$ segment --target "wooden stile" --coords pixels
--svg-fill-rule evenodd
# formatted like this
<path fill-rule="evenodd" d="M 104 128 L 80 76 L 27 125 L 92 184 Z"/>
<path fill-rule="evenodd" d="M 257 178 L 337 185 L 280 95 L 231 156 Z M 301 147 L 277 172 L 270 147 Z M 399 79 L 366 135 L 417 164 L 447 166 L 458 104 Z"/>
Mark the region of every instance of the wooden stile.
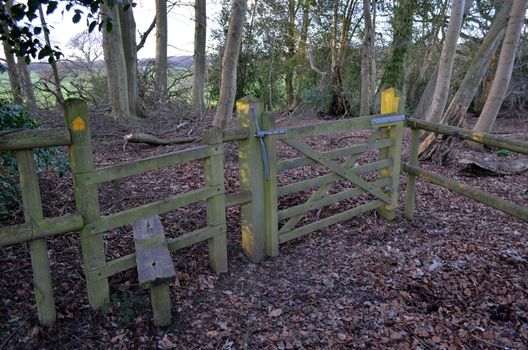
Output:
<path fill-rule="evenodd" d="M 169 283 L 175 279 L 176 273 L 168 247 L 164 231 L 159 216 L 155 216 L 133 223 L 134 241 L 139 282 L 142 288 L 151 288 L 151 299 L 155 326 L 168 326 L 171 322 L 171 312 Z"/>

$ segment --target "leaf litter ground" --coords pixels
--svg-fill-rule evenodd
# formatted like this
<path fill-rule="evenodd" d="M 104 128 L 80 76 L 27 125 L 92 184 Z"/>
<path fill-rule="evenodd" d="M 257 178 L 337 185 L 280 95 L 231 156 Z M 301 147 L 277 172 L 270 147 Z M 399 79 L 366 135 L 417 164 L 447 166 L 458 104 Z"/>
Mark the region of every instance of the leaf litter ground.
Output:
<path fill-rule="evenodd" d="M 28 246 L 24 244 L 0 250 L 0 349 L 114 348 L 207 349 L 343 349 L 357 348 L 378 349 L 522 349 L 528 346 L 528 224 L 441 188 L 421 181 L 417 184 L 417 209 L 414 222 L 404 220 L 402 210 L 405 179 L 402 175 L 402 192 L 396 220 L 388 222 L 370 212 L 282 245 L 278 257 L 254 264 L 241 253 L 239 207 L 227 211 L 229 272 L 218 277 L 208 266 L 206 244 L 199 244 L 172 255 L 178 275 L 171 287 L 173 324 L 165 329 L 156 329 L 151 322 L 149 292 L 138 287 L 136 271 L 130 270 L 110 278 L 112 302 L 105 313 L 92 311 L 87 302 L 78 235 L 74 233 L 48 240 L 58 315 L 57 325 L 52 328 L 40 327 L 36 318 Z M 193 162 L 110 183 L 100 187 L 101 213 L 108 214 L 203 186 L 202 163 Z M 124 145 L 121 136 L 133 129 L 167 137 L 186 136 L 188 127 L 169 131 L 165 125 L 174 121 L 159 115 L 147 124 L 136 123 L 126 128 L 114 125 L 97 114 L 93 121 L 94 158 L 97 165 L 102 166 L 176 150 L 184 146 L 153 147 L 137 144 Z M 445 168 L 422 162 L 422 166 L 528 207 L 528 174 L 498 177 L 473 178 L 460 175 L 460 166 L 455 162 Z M 71 177 L 45 172 L 40 180 L 46 216 L 57 216 L 74 212 Z M 168 236 L 177 236 L 205 226 L 204 204 L 196 204 L 167 214 L 161 217 Z M 129 225 L 105 234 L 108 258 L 113 259 L 133 251 L 131 229 Z M 238 191 L 237 153 L 235 145 L 226 145 L 226 191 Z M 326 217 L 369 199 L 361 197 L 312 212 L 300 224 Z M 278 179 L 282 183 L 323 174 L 324 168 L 304 167 L 288 171 Z M 287 207 L 303 202 L 311 193 L 305 192 L 281 198 L 280 207 Z M 305 142 L 320 150 L 333 146 L 331 138 L 319 137 Z M 340 147 L 362 142 L 368 133 L 358 132 L 339 142 Z M 61 126 L 61 118 L 50 116 L 46 122 L 50 126 Z M 279 155 L 296 156 L 289 147 L 279 146 Z M 298 118 L 285 124 L 316 122 L 312 118 Z M 1 223 L 5 225 L 21 222 L 19 214 Z M 374 160 L 368 153 L 359 163 Z M 495 157 L 489 150 L 484 156 Z"/>

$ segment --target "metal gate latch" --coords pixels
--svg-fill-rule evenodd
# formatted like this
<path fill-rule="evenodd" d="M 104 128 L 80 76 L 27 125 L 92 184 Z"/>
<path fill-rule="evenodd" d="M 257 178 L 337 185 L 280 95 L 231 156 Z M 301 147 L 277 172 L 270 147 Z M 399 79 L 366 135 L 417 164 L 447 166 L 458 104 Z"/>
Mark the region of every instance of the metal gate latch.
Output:
<path fill-rule="evenodd" d="M 255 114 L 255 110 L 254 107 L 251 107 L 251 114 L 256 127 L 256 131 L 255 135 L 259 140 L 259 145 L 263 164 L 265 180 L 268 181 L 270 180 L 270 175 L 268 154 L 265 142 L 264 141 L 264 137 L 268 135 L 272 135 L 287 134 L 287 129 L 263 130 L 261 129 Z"/>
<path fill-rule="evenodd" d="M 394 115 L 392 116 L 380 117 L 372 119 L 371 122 L 372 125 L 377 125 L 381 124 L 392 123 L 401 121 L 405 120 L 406 116 L 404 115 Z"/>

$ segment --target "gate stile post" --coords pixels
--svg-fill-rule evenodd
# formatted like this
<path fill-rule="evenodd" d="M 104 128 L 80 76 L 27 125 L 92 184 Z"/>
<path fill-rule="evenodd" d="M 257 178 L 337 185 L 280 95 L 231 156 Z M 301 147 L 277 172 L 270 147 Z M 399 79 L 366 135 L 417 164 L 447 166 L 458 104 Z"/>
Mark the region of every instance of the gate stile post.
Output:
<path fill-rule="evenodd" d="M 221 192 L 206 200 L 207 214 L 207 226 L 218 227 L 221 232 L 208 240 L 208 252 L 210 263 L 216 273 L 226 273 L 228 268 L 227 255 L 226 218 L 225 207 L 224 174 L 224 159 L 222 132 L 221 128 L 213 128 L 208 130 L 204 131 L 202 139 L 204 143 L 216 148 L 214 154 L 206 159 L 204 167 L 206 186 L 213 187 L 221 186 Z"/>
<path fill-rule="evenodd" d="M 101 233 L 90 233 L 86 227 L 100 218 L 100 211 L 97 184 L 89 185 L 85 184 L 78 176 L 95 170 L 93 159 L 87 104 L 82 99 L 68 99 L 64 104 L 66 124 L 71 133 L 72 144 L 69 148 L 71 169 L 73 180 L 76 206 L 79 213 L 84 219 L 84 227 L 80 232 L 81 245 L 86 279 L 88 298 L 91 306 L 95 309 L 99 309 L 110 301 L 108 279 L 99 277 L 94 271 L 106 264 L 104 241 Z"/>
<path fill-rule="evenodd" d="M 264 183 L 265 183 L 262 157 L 260 151 L 259 140 L 255 137 L 256 131 L 256 126 L 252 116 L 252 108 L 256 118 L 262 126 L 262 122 L 264 106 L 263 102 L 251 96 L 240 99 L 236 104 L 238 128 L 249 128 L 249 138 L 239 142 L 240 186 L 240 191 L 250 191 L 252 200 L 248 203 L 241 206 L 242 248 L 245 254 L 253 261 L 261 261 L 267 256 L 266 241 L 266 229 Z"/>
<path fill-rule="evenodd" d="M 415 187 L 416 181 L 416 176 L 410 173 L 407 173 L 407 182 L 404 214 L 405 218 L 409 220 L 413 220 L 414 216 L 415 203 L 416 199 Z M 409 156 L 409 165 L 415 166 L 418 165 L 418 157 L 420 129 L 412 127 L 411 130 L 411 134 Z"/>
<path fill-rule="evenodd" d="M 56 314 L 51 275 L 48 257 L 47 243 L 46 238 L 30 241 L 30 248 L 35 296 L 38 313 L 38 318 L 41 325 L 48 326 L 52 326 L 56 320 Z M 43 213 L 37 173 L 35 163 L 33 156 L 33 150 L 16 151 L 17 158 L 24 215 L 26 223 L 31 224 L 34 232 L 38 230 L 38 222 L 44 218 Z"/>
<path fill-rule="evenodd" d="M 390 159 L 394 160 L 392 166 L 379 170 L 378 174 L 380 178 L 391 176 L 392 182 L 391 187 L 387 194 L 391 195 L 391 204 L 385 204 L 377 210 L 378 214 L 385 219 L 390 221 L 394 219 L 396 215 L 396 210 L 398 203 L 398 190 L 400 179 L 401 157 L 402 142 L 398 142 L 402 137 L 404 129 L 404 123 L 403 121 L 396 125 L 380 128 L 378 131 L 378 139 L 384 139 L 389 138 L 395 141 L 393 146 L 379 150 L 379 160 Z M 390 88 L 382 91 L 381 102 L 381 114 L 393 114 L 398 113 L 403 114 L 404 110 L 404 106 L 401 102 L 401 94 L 396 88 Z"/>
<path fill-rule="evenodd" d="M 277 182 L 277 171 L 276 136 L 272 135 L 267 135 L 265 138 L 265 142 L 267 151 L 269 167 L 269 178 L 264 180 L 264 191 L 266 227 L 266 252 L 268 256 L 273 257 L 279 255 L 278 224 L 278 214 L 277 209 L 278 205 Z M 263 117 L 262 124 L 259 124 L 266 130 L 274 130 L 276 125 L 274 115 L 270 113 L 266 113 Z"/>

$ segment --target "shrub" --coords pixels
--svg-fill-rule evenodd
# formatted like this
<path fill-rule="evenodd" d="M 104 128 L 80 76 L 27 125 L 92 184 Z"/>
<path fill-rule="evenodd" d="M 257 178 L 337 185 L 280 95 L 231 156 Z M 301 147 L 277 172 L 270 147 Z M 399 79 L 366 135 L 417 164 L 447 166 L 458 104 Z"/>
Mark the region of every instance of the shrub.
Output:
<path fill-rule="evenodd" d="M 0 217 L 4 218 L 9 214 L 9 210 L 12 210 L 18 207 L 20 203 L 20 193 L 18 183 L 18 172 L 15 152 L 5 152 L 0 154 Z M 24 106 L 12 103 L 5 100 L 0 100 L 0 131 L 5 132 L 10 130 L 25 129 L 34 129 L 39 127 L 37 120 L 33 119 L 30 113 Z M 45 169 L 49 167 L 56 171 L 62 176 L 67 169 L 68 165 L 66 157 L 57 147 L 53 148 L 37 149 L 34 154 L 36 164 L 37 172 L 41 172 Z"/>

